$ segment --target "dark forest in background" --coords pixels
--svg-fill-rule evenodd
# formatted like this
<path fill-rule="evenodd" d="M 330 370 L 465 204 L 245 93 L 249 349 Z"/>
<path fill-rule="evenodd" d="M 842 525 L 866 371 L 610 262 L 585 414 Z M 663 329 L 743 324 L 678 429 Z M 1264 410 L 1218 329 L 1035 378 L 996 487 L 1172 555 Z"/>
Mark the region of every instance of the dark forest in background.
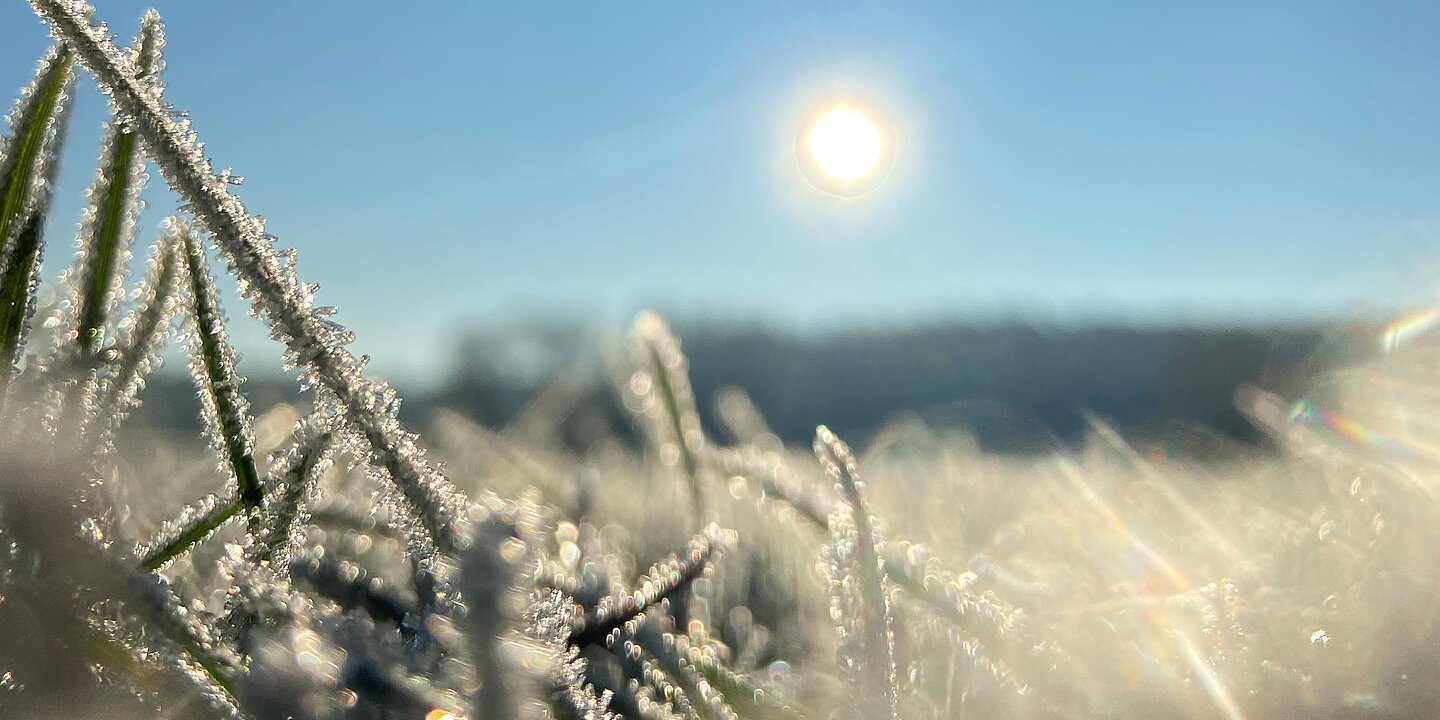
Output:
<path fill-rule="evenodd" d="M 1285 393 L 1299 376 L 1335 362 L 1331 347 L 1348 347 L 1338 329 L 1320 325 L 1255 327 L 1098 325 L 1060 328 L 1016 322 L 970 323 L 950 322 L 797 335 L 762 324 L 673 323 L 690 363 L 695 392 L 707 424 L 712 422 L 715 392 L 730 385 L 743 388 L 786 442 L 806 443 L 821 421 L 845 436 L 863 438 L 907 413 L 938 425 L 967 427 L 991 451 L 1045 450 L 1083 437 L 1089 412 L 1137 440 L 1199 437 L 1250 442 L 1259 437 L 1234 404 L 1235 389 L 1246 383 Z M 555 321 L 519 321 L 477 329 L 457 347 L 450 374 L 429 392 L 403 387 L 402 418 L 421 427 L 434 409 L 446 406 L 498 428 L 516 421 L 537 398 L 564 416 L 559 433 L 571 445 L 582 447 L 604 435 L 633 433 L 619 409 L 599 337 L 582 326 Z M 171 366 L 149 387 L 139 424 L 178 429 L 197 426 L 189 382 Z M 294 399 L 293 381 L 263 376 L 243 365 L 257 407 Z"/>

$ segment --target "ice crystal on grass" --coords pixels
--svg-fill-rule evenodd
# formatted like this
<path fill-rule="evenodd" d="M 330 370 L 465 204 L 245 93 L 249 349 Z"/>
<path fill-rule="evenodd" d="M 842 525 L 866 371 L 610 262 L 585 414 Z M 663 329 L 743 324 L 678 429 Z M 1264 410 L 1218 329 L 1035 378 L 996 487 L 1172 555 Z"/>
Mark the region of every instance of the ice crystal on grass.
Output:
<path fill-rule="evenodd" d="M 148 570 L 157 570 L 190 547 L 204 540 L 243 509 L 243 503 L 235 496 L 209 495 L 187 506 L 177 515 L 163 524 L 147 544 L 137 549 L 135 554 L 140 560 L 141 566 Z"/>
<path fill-rule="evenodd" d="M 723 720 L 734 720 L 738 717 L 721 692 L 711 684 L 708 678 L 694 667 L 689 656 L 678 652 L 676 638 L 673 628 L 664 627 L 665 621 L 653 617 L 634 632 L 635 642 L 644 654 L 653 657 L 657 663 L 660 677 L 671 679 L 678 685 L 679 691 L 667 688 L 666 695 L 684 701 L 675 703 L 682 715 Z"/>
<path fill-rule="evenodd" d="M 690 633 L 673 633 L 674 653 L 698 671 L 719 694 L 739 706 L 753 707 L 763 716 L 773 715 L 777 717 L 797 720 L 801 716 L 791 703 L 772 688 L 765 687 L 763 683 L 734 670 L 728 664 L 727 650 L 716 641 L 708 637 L 703 625 L 696 624 L 690 628 Z"/>
<path fill-rule="evenodd" d="M 673 554 L 665 560 L 655 565 L 641 578 L 633 590 L 622 594 L 605 596 L 575 624 L 572 629 L 571 641 L 578 644 L 600 642 L 613 643 L 615 638 L 632 635 L 646 612 L 696 580 L 712 562 L 713 555 L 734 544 L 733 534 L 713 524 L 692 538 L 684 554 Z"/>
<path fill-rule="evenodd" d="M 674 716 L 686 720 L 697 720 L 701 717 L 694 707 L 685 687 L 680 684 L 671 674 L 679 664 L 674 662 L 668 669 L 651 649 L 638 640 L 626 642 L 628 654 L 639 658 L 641 665 L 641 682 L 657 697 L 663 699 L 666 703 L 663 707 Z"/>

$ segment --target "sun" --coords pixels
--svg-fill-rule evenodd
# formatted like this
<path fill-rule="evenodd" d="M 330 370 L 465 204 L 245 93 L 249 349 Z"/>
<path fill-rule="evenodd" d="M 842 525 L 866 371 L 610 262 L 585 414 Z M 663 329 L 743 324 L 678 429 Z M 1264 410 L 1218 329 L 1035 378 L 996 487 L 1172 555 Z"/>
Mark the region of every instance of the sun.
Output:
<path fill-rule="evenodd" d="M 815 161 L 825 173 L 837 179 L 847 181 L 858 179 L 874 169 L 882 155 L 882 137 L 879 128 L 863 113 L 852 108 L 842 106 L 831 109 L 820 116 L 811 127 L 808 140 L 808 148 Z"/>
<path fill-rule="evenodd" d="M 887 123 L 875 120 L 877 116 L 855 104 L 845 101 L 833 102 L 816 108 L 814 113 L 801 125 L 794 141 L 794 156 L 801 174 L 812 187 L 824 193 L 846 198 L 855 198 L 873 191 L 885 181 L 895 157 L 896 138 Z"/>

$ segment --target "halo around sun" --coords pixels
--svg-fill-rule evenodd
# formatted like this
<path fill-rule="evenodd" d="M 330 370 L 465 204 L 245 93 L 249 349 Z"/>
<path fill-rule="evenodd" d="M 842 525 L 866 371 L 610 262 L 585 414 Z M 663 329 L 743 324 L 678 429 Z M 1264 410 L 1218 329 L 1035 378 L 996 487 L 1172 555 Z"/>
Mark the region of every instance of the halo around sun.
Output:
<path fill-rule="evenodd" d="M 847 105 L 837 105 L 817 115 L 801 132 L 796 145 L 796 153 L 800 168 L 811 185 L 825 192 L 848 197 L 860 195 L 878 186 L 888 170 L 893 144 L 889 134 L 863 111 Z"/>

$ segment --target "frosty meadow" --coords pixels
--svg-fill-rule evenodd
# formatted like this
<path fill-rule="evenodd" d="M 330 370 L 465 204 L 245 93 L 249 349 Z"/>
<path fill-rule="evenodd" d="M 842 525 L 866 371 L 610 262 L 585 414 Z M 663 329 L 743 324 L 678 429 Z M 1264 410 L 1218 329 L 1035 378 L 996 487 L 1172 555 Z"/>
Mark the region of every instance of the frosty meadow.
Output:
<path fill-rule="evenodd" d="M 680 343 L 656 314 L 641 313 L 630 332 L 629 356 L 614 363 L 614 387 L 646 442 L 615 438 L 575 453 L 548 433 L 562 409 L 541 403 L 515 428 L 487 428 L 455 414 L 437 415 L 425 440 L 396 420 L 399 397 L 346 348 L 353 337 L 297 272 L 297 259 L 237 197 L 242 179 L 213 165 L 199 136 L 162 86 L 164 31 L 151 11 L 126 49 L 83 1 L 30 0 L 57 41 L 12 109 L 0 159 L 0 405 L 0 717 L 415 718 L 962 718 L 966 717 L 1405 718 L 1439 714 L 1440 470 L 1435 312 L 1401 319 L 1341 373 L 1311 379 L 1311 393 L 1285 400 L 1256 388 L 1236 399 L 1276 445 L 1207 460 L 1139 453 L 1098 419 L 1085 446 L 1030 459 L 983 454 L 964 433 L 907 422 L 881 432 L 860 455 L 822 425 L 810 449 L 786 448 L 739 390 L 719 402 L 718 438 L 701 424 Z M 71 95 L 83 69 L 114 104 L 69 265 L 56 274 L 43 261 L 66 219 L 49 217 Z M 266 321 L 310 404 L 253 413 L 229 338 L 210 258 L 223 260 L 250 312 Z M 209 454 L 198 458 L 168 439 L 121 432 L 168 344 L 183 344 L 202 410 Z M 142 188 L 153 166 L 183 202 L 152 244 L 144 278 L 127 277 Z M 38 302 L 42 275 L 58 275 L 56 303 Z"/>

